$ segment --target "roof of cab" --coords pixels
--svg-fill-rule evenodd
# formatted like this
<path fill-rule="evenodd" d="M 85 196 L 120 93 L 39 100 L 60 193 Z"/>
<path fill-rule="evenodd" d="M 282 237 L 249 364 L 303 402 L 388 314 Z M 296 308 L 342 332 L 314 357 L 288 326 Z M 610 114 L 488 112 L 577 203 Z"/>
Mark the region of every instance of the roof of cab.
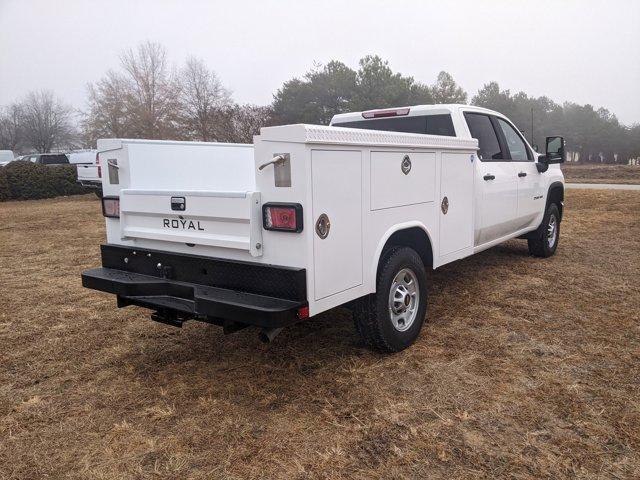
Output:
<path fill-rule="evenodd" d="M 402 116 L 415 116 L 429 114 L 429 115 L 447 113 L 452 113 L 462 108 L 469 110 L 484 112 L 503 116 L 497 112 L 481 107 L 463 104 L 432 104 L 430 105 L 419 105 L 368 110 L 363 112 L 353 112 L 338 114 L 334 115 L 330 123 L 331 124 L 357 121 L 372 120 L 364 118 L 362 114 L 366 112 L 374 112 L 380 110 L 390 110 L 409 109 L 409 113 Z"/>

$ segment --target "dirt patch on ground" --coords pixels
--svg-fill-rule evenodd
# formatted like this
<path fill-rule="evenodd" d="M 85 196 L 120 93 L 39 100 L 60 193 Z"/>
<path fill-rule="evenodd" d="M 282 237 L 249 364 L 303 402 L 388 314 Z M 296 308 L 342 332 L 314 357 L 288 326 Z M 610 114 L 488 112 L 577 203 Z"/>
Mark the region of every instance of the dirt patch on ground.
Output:
<path fill-rule="evenodd" d="M 564 163 L 561 167 L 567 182 L 586 183 L 607 183 L 630 184 L 640 184 L 640 166 L 618 165 L 586 164 L 568 164 Z"/>
<path fill-rule="evenodd" d="M 254 330 L 224 337 L 220 328 L 189 321 L 182 330 L 150 322 L 145 311 L 137 308 L 116 309 L 114 297 L 81 288 L 79 272 L 99 264 L 98 246 L 104 235 L 99 205 L 94 196 L 0 204 L 0 478 L 176 478 L 334 478 L 637 478 L 640 471 L 640 193 L 631 192 L 583 191 L 568 191 L 560 247 L 555 257 L 544 260 L 528 257 L 525 241 L 513 241 L 431 273 L 429 319 L 417 343 L 405 352 L 387 357 L 365 350 L 356 338 L 348 310 L 336 310 L 285 331 L 273 345 L 261 345 Z"/>

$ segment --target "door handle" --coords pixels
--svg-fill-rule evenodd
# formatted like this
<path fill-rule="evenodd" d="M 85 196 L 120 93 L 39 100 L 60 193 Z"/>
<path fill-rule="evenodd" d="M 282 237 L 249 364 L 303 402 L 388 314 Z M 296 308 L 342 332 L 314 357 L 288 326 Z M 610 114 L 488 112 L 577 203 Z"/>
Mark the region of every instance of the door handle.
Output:
<path fill-rule="evenodd" d="M 527 173 L 525 172 L 519 172 L 518 175 L 518 177 L 526 177 L 527 175 Z"/>
<path fill-rule="evenodd" d="M 490 180 L 494 180 L 495 178 L 495 176 L 491 174 L 486 174 L 488 175 L 484 175 L 483 179 L 486 181 Z"/>
<path fill-rule="evenodd" d="M 275 165 L 279 164 L 283 164 L 286 160 L 286 156 L 283 154 L 275 156 L 272 159 L 265 162 L 258 167 L 259 171 L 263 170 L 266 166 L 273 164 Z"/>

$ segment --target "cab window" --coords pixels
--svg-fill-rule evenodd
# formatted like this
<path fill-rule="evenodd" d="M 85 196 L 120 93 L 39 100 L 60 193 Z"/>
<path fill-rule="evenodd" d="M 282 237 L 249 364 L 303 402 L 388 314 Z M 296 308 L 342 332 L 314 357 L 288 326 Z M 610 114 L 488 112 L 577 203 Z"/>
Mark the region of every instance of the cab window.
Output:
<path fill-rule="evenodd" d="M 425 127 L 425 122 L 424 117 L 414 116 L 409 117 L 398 117 L 356 121 L 332 124 L 336 127 L 341 127 L 362 129 L 386 131 L 410 133 L 424 133 Z"/>
<path fill-rule="evenodd" d="M 62 154 L 54 154 L 50 155 L 46 155 L 42 156 L 42 164 L 47 165 L 54 165 L 69 164 L 69 161 L 66 155 Z"/>
<path fill-rule="evenodd" d="M 521 137 L 510 124 L 501 118 L 497 118 L 498 124 L 503 132 L 505 141 L 510 154 L 510 158 L 515 161 L 527 161 L 531 160 L 531 156 L 524 142 Z"/>
<path fill-rule="evenodd" d="M 450 114 L 435 114 L 433 115 L 428 115 L 425 117 L 426 121 L 426 134 L 446 136 L 456 136 L 451 116 Z"/>
<path fill-rule="evenodd" d="M 494 161 L 505 160 L 506 158 L 501 149 L 497 134 L 489 116 L 484 114 L 469 112 L 465 112 L 464 115 L 472 137 L 477 139 L 479 144 L 479 150 L 478 154 L 481 161 Z"/>
<path fill-rule="evenodd" d="M 433 115 L 398 117 L 355 121 L 331 124 L 332 126 L 341 127 L 399 132 L 425 134 L 445 136 L 456 136 L 451 116 L 450 114 L 435 114 Z"/>

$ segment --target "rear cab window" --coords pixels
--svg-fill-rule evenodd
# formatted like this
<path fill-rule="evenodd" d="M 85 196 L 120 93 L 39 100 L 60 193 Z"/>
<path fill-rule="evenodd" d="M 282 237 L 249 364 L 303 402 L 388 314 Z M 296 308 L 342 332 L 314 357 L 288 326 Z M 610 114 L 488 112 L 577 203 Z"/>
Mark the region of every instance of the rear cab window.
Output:
<path fill-rule="evenodd" d="M 438 115 L 430 115 L 426 116 L 426 133 L 431 135 L 452 136 L 456 136 L 451 116 L 450 114 L 440 114 Z"/>
<path fill-rule="evenodd" d="M 386 118 L 336 123 L 331 126 L 340 127 L 387 131 L 445 136 L 456 136 L 451 116 L 450 114 L 436 114 L 434 115 L 418 115 L 414 116 Z"/>
<path fill-rule="evenodd" d="M 43 155 L 41 158 L 41 163 L 45 165 L 56 165 L 69 164 L 69 158 L 64 154 L 58 154 L 56 155 Z"/>

